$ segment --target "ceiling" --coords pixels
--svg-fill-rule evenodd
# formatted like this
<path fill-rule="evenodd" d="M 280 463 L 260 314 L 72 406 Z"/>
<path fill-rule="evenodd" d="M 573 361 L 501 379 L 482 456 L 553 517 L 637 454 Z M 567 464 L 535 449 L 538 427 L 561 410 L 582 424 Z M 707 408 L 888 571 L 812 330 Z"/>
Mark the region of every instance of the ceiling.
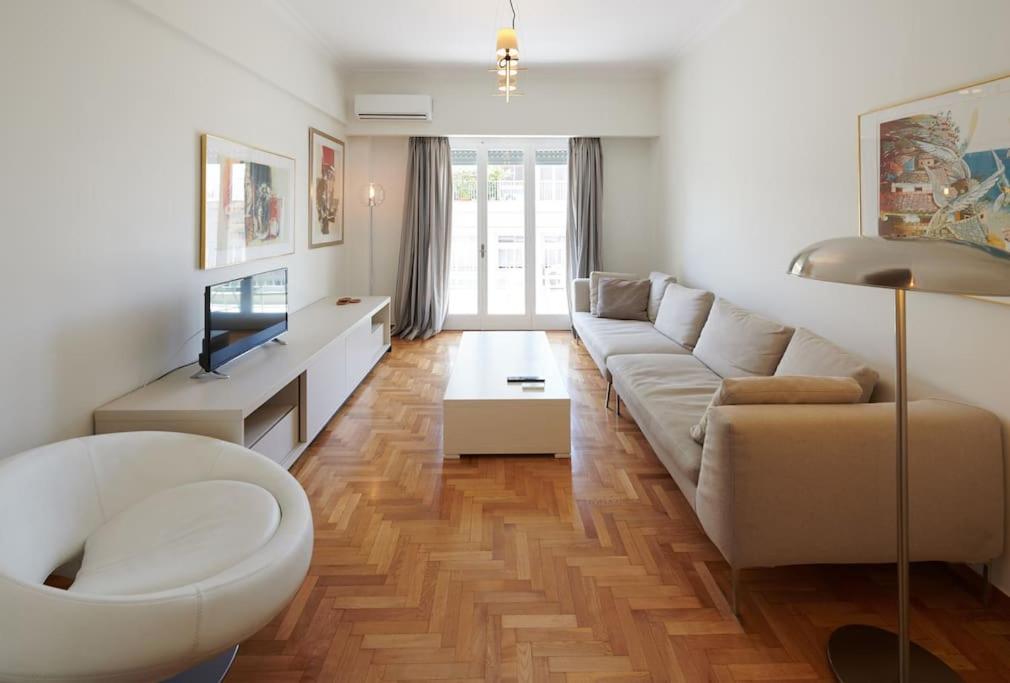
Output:
<path fill-rule="evenodd" d="M 426 66 L 485 65 L 492 60 L 496 28 L 512 23 L 508 0 L 283 0 L 298 20 L 316 36 L 343 67 L 369 69 L 421 68 Z M 520 53 L 529 65 L 642 67 L 662 65 L 729 14 L 740 0 L 515 0 Z"/>

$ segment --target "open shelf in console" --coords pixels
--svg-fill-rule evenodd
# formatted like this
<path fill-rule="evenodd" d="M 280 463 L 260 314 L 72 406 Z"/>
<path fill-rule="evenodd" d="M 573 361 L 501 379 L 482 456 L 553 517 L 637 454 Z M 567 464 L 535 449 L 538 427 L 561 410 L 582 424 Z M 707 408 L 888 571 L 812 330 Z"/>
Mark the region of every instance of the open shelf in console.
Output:
<path fill-rule="evenodd" d="M 244 430 L 244 445 L 248 448 L 254 448 L 261 439 L 297 406 L 285 404 L 271 404 L 262 406 L 245 419 Z"/>
<path fill-rule="evenodd" d="M 302 434 L 300 419 L 301 376 L 297 376 L 245 418 L 243 426 L 243 440 L 246 447 L 255 450 L 277 462 L 284 462 L 289 454 L 298 447 Z"/>

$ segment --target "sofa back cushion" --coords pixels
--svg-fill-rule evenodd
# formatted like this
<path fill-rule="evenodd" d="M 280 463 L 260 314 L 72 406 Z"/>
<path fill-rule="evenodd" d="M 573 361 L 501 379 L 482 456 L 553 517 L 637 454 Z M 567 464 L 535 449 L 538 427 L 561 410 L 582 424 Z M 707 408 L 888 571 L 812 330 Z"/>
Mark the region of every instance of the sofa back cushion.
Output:
<path fill-rule="evenodd" d="M 766 319 L 733 304 L 721 298 L 717 298 L 712 308 L 693 352 L 695 356 L 722 377 L 770 376 L 774 373 L 793 333 L 793 328 Z"/>
<path fill-rule="evenodd" d="M 697 343 L 715 298 L 713 293 L 704 290 L 688 288 L 672 282 L 667 287 L 654 322 L 656 329 L 685 348 L 692 349 Z"/>
<path fill-rule="evenodd" d="M 624 320 L 648 320 L 648 308 L 651 284 L 649 280 L 630 280 L 600 277 L 597 305 L 597 317 Z"/>
<path fill-rule="evenodd" d="M 662 300 L 663 299 L 668 285 L 677 281 L 675 277 L 665 273 L 653 271 L 649 275 L 649 280 L 651 285 L 648 308 L 648 317 L 649 321 L 655 323 Z"/>
<path fill-rule="evenodd" d="M 793 335 L 775 372 L 775 376 L 786 375 L 799 375 L 849 377 L 858 382 L 862 389 L 861 402 L 868 402 L 879 377 L 878 373 L 860 360 L 829 341 L 803 328 L 798 328 Z"/>
<path fill-rule="evenodd" d="M 589 292 L 590 306 L 590 313 L 595 316 L 598 316 L 597 307 L 599 284 L 601 278 L 636 280 L 638 276 L 626 273 L 599 271 L 594 271 L 590 273 L 590 288 Z"/>

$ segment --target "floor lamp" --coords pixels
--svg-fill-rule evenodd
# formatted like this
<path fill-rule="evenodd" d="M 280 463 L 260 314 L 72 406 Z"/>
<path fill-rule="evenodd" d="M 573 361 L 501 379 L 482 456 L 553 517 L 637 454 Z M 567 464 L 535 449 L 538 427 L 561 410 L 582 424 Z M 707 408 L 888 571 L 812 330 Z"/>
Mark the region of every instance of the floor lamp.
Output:
<path fill-rule="evenodd" d="M 369 208 L 369 277 L 368 295 L 373 295 L 374 279 L 373 221 L 373 212 L 375 207 L 380 205 L 384 200 L 385 196 L 383 187 L 377 183 L 369 182 L 366 193 L 366 201 Z"/>
<path fill-rule="evenodd" d="M 907 291 L 919 291 L 971 295 L 1010 296 L 1010 253 L 987 246 L 958 241 L 921 238 L 848 237 L 829 240 L 810 245 L 793 258 L 788 273 L 801 277 L 823 281 L 892 289 L 895 297 L 896 358 L 897 506 L 898 634 L 867 625 L 846 625 L 832 632 L 828 645 L 828 660 L 837 678 L 844 683 L 869 682 L 931 683 L 961 679 L 938 658 L 909 640 L 909 546 L 908 436 L 905 296 Z"/>

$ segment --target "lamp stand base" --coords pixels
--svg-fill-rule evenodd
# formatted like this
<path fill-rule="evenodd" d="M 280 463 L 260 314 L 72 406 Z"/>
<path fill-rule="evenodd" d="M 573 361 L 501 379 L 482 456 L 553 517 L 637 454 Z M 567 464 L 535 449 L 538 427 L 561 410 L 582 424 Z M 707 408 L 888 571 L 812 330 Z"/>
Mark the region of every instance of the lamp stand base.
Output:
<path fill-rule="evenodd" d="M 898 662 L 899 643 L 897 634 L 875 627 L 864 625 L 847 625 L 834 630 L 829 639 L 827 650 L 829 664 L 837 679 L 842 683 L 890 683 L 899 681 Z M 916 683 L 958 683 L 962 679 L 941 660 L 913 642 L 910 646 L 910 680 Z"/>

